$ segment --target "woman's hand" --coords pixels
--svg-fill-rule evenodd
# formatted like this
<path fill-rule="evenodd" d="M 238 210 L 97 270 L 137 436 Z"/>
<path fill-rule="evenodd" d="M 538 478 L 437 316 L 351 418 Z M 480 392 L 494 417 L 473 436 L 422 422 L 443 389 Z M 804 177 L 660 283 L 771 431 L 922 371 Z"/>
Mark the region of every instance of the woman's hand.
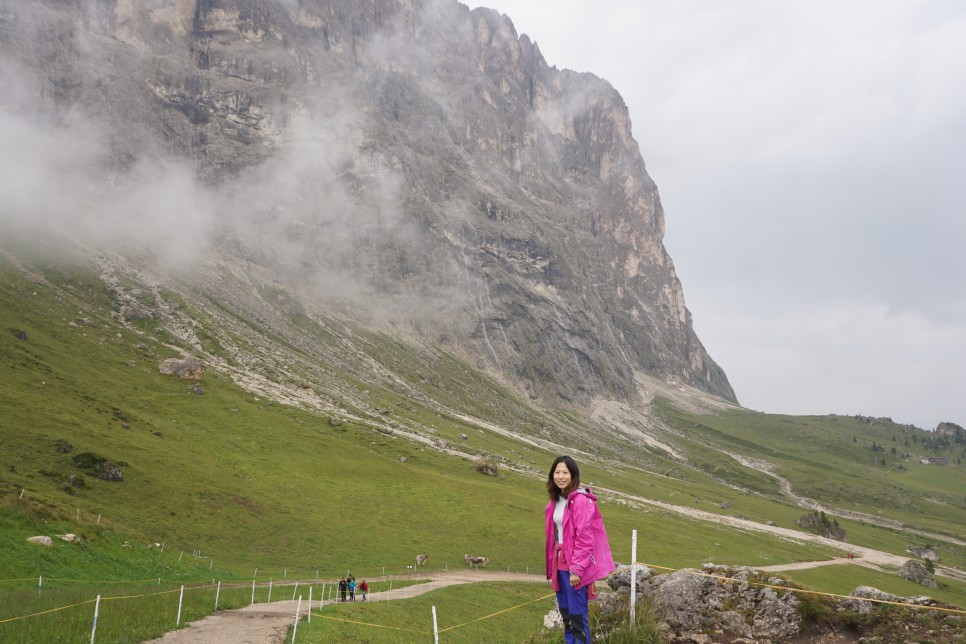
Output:
<path fill-rule="evenodd" d="M 570 584 L 575 588 L 579 585 L 580 581 L 580 577 L 577 575 L 571 574 L 570 577 Z"/>

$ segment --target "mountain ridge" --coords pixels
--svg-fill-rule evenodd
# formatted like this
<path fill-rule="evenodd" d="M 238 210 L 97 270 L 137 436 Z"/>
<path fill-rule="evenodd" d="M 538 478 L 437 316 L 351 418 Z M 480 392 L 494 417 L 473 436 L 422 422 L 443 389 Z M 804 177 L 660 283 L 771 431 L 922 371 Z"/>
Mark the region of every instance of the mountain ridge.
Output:
<path fill-rule="evenodd" d="M 608 83 L 590 74 L 551 69 L 529 37 L 517 35 L 508 16 L 451 2 L 299 3 L 182 1 L 160 5 L 72 2 L 8 7 L 0 37 L 18 85 L 21 109 L 6 107 L 19 119 L 27 119 L 22 104 L 36 108 L 63 137 L 79 139 L 76 166 L 89 169 L 65 181 L 47 159 L 37 159 L 38 173 L 70 194 L 75 185 L 83 199 L 54 204 L 35 218 L 73 226 L 79 236 L 118 251 L 130 240 L 186 266 L 213 248 L 219 260 L 286 285 L 293 297 L 317 300 L 373 322 L 387 322 L 459 350 L 500 381 L 549 406 L 585 408 L 608 398 L 644 405 L 636 372 L 680 382 L 734 402 L 735 392 L 695 335 L 674 265 L 663 246 L 664 217 L 656 187 L 646 173 L 622 98 Z"/>

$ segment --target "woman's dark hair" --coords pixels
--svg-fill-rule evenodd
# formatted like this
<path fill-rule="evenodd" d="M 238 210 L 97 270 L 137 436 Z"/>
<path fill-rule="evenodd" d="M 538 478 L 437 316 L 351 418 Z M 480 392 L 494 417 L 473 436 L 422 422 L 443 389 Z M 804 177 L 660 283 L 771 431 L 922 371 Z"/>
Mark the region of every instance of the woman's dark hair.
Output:
<path fill-rule="evenodd" d="M 579 468 L 573 458 L 567 455 L 557 456 L 550 469 L 546 486 L 551 502 L 557 502 L 562 495 L 565 497 L 580 486 L 580 479 Z M 560 463 L 564 463 L 571 475 L 571 483 L 565 490 L 561 490 L 554 481 L 554 472 Z"/>

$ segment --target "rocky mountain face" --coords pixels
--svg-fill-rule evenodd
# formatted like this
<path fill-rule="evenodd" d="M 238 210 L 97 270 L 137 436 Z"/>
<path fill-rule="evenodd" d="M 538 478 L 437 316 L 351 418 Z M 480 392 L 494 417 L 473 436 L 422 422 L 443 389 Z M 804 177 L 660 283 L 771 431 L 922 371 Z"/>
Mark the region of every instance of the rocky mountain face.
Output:
<path fill-rule="evenodd" d="M 663 245 L 664 215 L 656 187 L 647 173 L 621 96 L 602 79 L 549 66 L 532 40 L 517 34 L 508 16 L 441 0 L 0 0 L 0 78 L 8 89 L 1 101 L 5 139 L 24 144 L 13 198 L 2 204 L 7 223 L 45 222 L 109 249 L 138 247 L 167 262 L 179 279 L 201 279 L 213 269 L 261 276 L 299 302 L 315 302 L 370 324 L 450 347 L 509 386 L 551 406 L 586 406 L 598 400 L 642 401 L 644 375 L 675 382 L 733 401 L 736 395 L 697 337 L 672 262 Z M 210 285 L 211 297 L 231 298 Z"/>

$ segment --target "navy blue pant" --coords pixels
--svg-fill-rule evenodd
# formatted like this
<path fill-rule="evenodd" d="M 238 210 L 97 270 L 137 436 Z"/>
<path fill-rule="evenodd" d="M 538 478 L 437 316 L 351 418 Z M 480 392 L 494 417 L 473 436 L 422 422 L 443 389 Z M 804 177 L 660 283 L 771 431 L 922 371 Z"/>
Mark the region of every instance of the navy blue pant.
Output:
<path fill-rule="evenodd" d="M 570 576 L 569 571 L 561 570 L 557 572 L 560 590 L 556 592 L 557 602 L 563 621 L 566 644 L 590 644 L 591 636 L 588 615 L 588 586 L 575 590 L 570 584 Z"/>

